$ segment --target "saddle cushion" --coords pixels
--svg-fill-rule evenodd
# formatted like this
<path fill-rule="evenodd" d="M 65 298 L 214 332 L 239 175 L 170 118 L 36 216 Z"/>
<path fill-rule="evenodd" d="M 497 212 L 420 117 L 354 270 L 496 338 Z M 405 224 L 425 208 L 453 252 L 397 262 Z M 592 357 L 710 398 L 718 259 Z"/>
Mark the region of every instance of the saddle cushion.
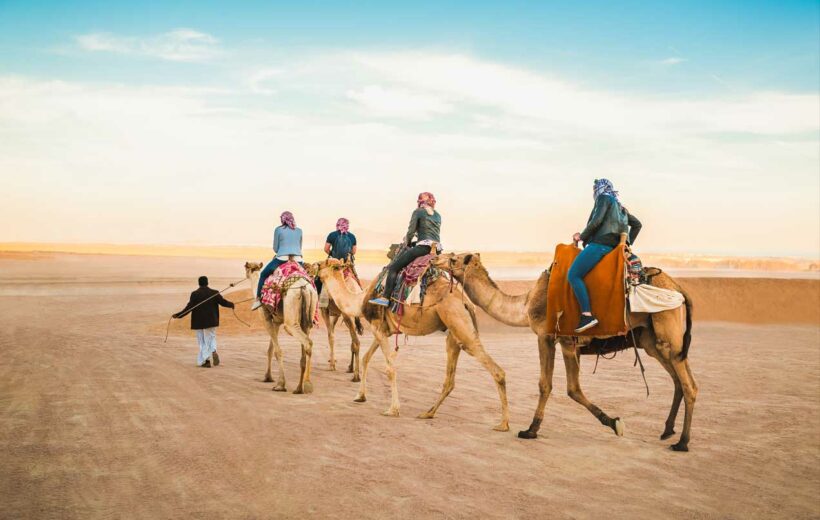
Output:
<path fill-rule="evenodd" d="M 584 278 L 590 297 L 592 312 L 599 321 L 597 325 L 579 334 L 574 332 L 580 318 L 580 306 L 567 278 L 571 264 L 581 251 L 577 246 L 565 244 L 560 244 L 556 247 L 547 292 L 547 331 L 552 334 L 575 336 L 612 336 L 625 334 L 627 330 L 625 315 L 626 303 L 624 246 L 617 246 L 598 263 Z"/>
<path fill-rule="evenodd" d="M 392 295 L 383 295 L 391 300 L 390 308 L 391 312 L 399 312 L 402 306 L 399 302 L 416 305 L 422 304 L 426 293 L 427 287 L 441 276 L 442 271 L 431 264 L 435 255 L 431 254 L 417 258 L 406 267 L 398 273 L 398 279 Z M 377 293 L 383 293 L 388 271 L 387 265 L 379 276 L 375 291 Z"/>
<path fill-rule="evenodd" d="M 314 280 L 301 265 L 296 262 L 289 261 L 280 265 L 265 281 L 260 295 L 262 303 L 270 307 L 276 313 L 281 310 L 282 298 L 283 294 L 298 280 L 303 279 L 307 281 L 315 288 Z M 318 316 L 314 316 L 314 322 L 318 322 Z"/>

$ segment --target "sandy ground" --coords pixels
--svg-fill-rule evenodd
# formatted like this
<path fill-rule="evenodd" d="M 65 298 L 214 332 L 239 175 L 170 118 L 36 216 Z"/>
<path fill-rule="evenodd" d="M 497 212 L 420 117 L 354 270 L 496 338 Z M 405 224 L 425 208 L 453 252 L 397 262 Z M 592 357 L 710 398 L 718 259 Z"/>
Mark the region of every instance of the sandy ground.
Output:
<path fill-rule="evenodd" d="M 491 431 L 499 416 L 498 399 L 488 374 L 470 357 L 461 357 L 455 390 L 432 422 L 413 418 L 433 404 L 444 376 L 444 335 L 413 339 L 400 351 L 398 365 L 402 418 L 380 417 L 389 402 L 389 387 L 378 354 L 369 379 L 369 402 L 353 404 L 356 388 L 345 372 L 328 372 L 325 328 L 315 331 L 314 394 L 303 396 L 270 392 L 272 384 L 262 383 L 267 336 L 257 328 L 246 330 L 225 312 L 219 338 L 222 366 L 210 369 L 195 368 L 196 342 L 180 321 L 166 344 L 161 343 L 167 315 L 183 305 L 192 287 L 177 283 L 175 275 L 199 274 L 200 265 L 174 267 L 166 278 L 157 281 L 150 265 L 121 261 L 105 270 L 93 262 L 53 263 L 45 267 L 35 259 L 13 265 L 0 260 L 0 445 L 4 456 L 0 472 L 0 518 L 288 518 L 292 517 L 589 518 L 815 518 L 820 517 L 820 328 L 819 324 L 749 324 L 697 321 L 690 359 L 700 387 L 690 453 L 672 453 L 659 437 L 671 401 L 672 385 L 662 367 L 645 358 L 651 393 L 648 399 L 630 353 L 601 363 L 593 376 L 593 359 L 583 359 L 583 384 L 588 397 L 611 415 L 624 417 L 627 436 L 618 438 L 564 394 L 563 362 L 556 361 L 555 391 L 549 402 L 541 437 L 534 441 L 518 440 L 514 432 L 528 426 L 537 395 L 538 359 L 533 336 L 524 331 L 486 326 L 482 335 L 489 352 L 506 371 L 512 418 L 509 434 Z M 298 345 L 286 335 L 283 339 L 289 387 L 294 388 L 298 370 Z M 32 280 L 50 280 L 49 288 L 31 285 Z"/>

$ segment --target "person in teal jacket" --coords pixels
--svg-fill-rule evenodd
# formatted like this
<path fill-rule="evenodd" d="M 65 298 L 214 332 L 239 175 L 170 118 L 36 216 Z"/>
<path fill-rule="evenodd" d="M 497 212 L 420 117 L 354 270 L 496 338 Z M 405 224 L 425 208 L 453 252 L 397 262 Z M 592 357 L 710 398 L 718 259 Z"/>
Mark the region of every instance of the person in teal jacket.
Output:
<path fill-rule="evenodd" d="M 577 298 L 581 311 L 580 320 L 575 332 L 580 333 L 596 325 L 598 321 L 592 314 L 588 291 L 583 279 L 620 241 L 621 233 L 629 232 L 628 243 L 633 244 L 642 226 L 639 220 L 622 206 L 612 183 L 606 179 L 595 179 L 593 189 L 595 204 L 584 230 L 573 235 L 573 242 L 584 242 L 584 248 L 574 261 L 568 272 L 567 278 Z"/>
<path fill-rule="evenodd" d="M 288 261 L 291 256 L 301 265 L 303 265 L 302 248 L 302 241 L 303 239 L 302 230 L 295 225 L 295 220 L 293 214 L 289 211 L 284 211 L 280 217 L 281 225 L 276 228 L 274 233 L 273 244 L 274 257 L 264 268 L 260 274 L 260 278 L 256 290 L 256 299 L 252 307 L 252 311 L 258 309 L 262 304 L 260 297 L 262 288 L 267 278 L 282 264 Z"/>

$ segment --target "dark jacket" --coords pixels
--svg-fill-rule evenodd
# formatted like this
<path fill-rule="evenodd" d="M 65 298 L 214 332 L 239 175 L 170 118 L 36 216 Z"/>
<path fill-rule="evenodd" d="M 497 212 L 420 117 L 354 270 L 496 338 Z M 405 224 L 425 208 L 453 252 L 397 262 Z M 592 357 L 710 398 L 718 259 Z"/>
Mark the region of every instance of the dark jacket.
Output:
<path fill-rule="evenodd" d="M 173 315 L 176 318 L 182 318 L 191 311 L 191 329 L 195 330 L 211 328 L 219 326 L 219 305 L 229 308 L 234 308 L 234 304 L 224 298 L 215 290 L 208 287 L 201 287 L 191 293 L 190 300 L 183 310 Z M 190 311 L 191 309 L 206 300 L 209 300 Z"/>
<path fill-rule="evenodd" d="M 428 214 L 425 208 L 418 208 L 413 212 L 405 239 L 405 243 L 409 244 L 412 240 L 414 235 L 418 235 L 418 241 L 427 240 L 431 240 L 436 242 L 440 242 L 440 237 L 441 217 L 439 213 L 434 210 L 432 215 Z"/>
<path fill-rule="evenodd" d="M 611 195 L 602 194 L 597 197 L 586 227 L 581 233 L 581 239 L 585 244 L 596 243 L 614 247 L 620 243 L 620 233 L 629 232 L 628 243 L 633 244 L 639 233 L 642 226 L 639 220 L 631 214 Z"/>

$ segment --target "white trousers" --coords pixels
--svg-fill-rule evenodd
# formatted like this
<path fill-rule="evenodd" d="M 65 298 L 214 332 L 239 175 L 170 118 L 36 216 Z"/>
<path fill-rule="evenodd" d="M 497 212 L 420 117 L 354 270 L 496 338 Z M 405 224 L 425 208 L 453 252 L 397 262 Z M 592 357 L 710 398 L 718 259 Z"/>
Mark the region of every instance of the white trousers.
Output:
<path fill-rule="evenodd" d="M 197 359 L 197 364 L 200 366 L 204 364 L 217 349 L 216 336 L 216 327 L 211 328 L 196 330 L 196 334 L 199 346 L 199 353 Z"/>

